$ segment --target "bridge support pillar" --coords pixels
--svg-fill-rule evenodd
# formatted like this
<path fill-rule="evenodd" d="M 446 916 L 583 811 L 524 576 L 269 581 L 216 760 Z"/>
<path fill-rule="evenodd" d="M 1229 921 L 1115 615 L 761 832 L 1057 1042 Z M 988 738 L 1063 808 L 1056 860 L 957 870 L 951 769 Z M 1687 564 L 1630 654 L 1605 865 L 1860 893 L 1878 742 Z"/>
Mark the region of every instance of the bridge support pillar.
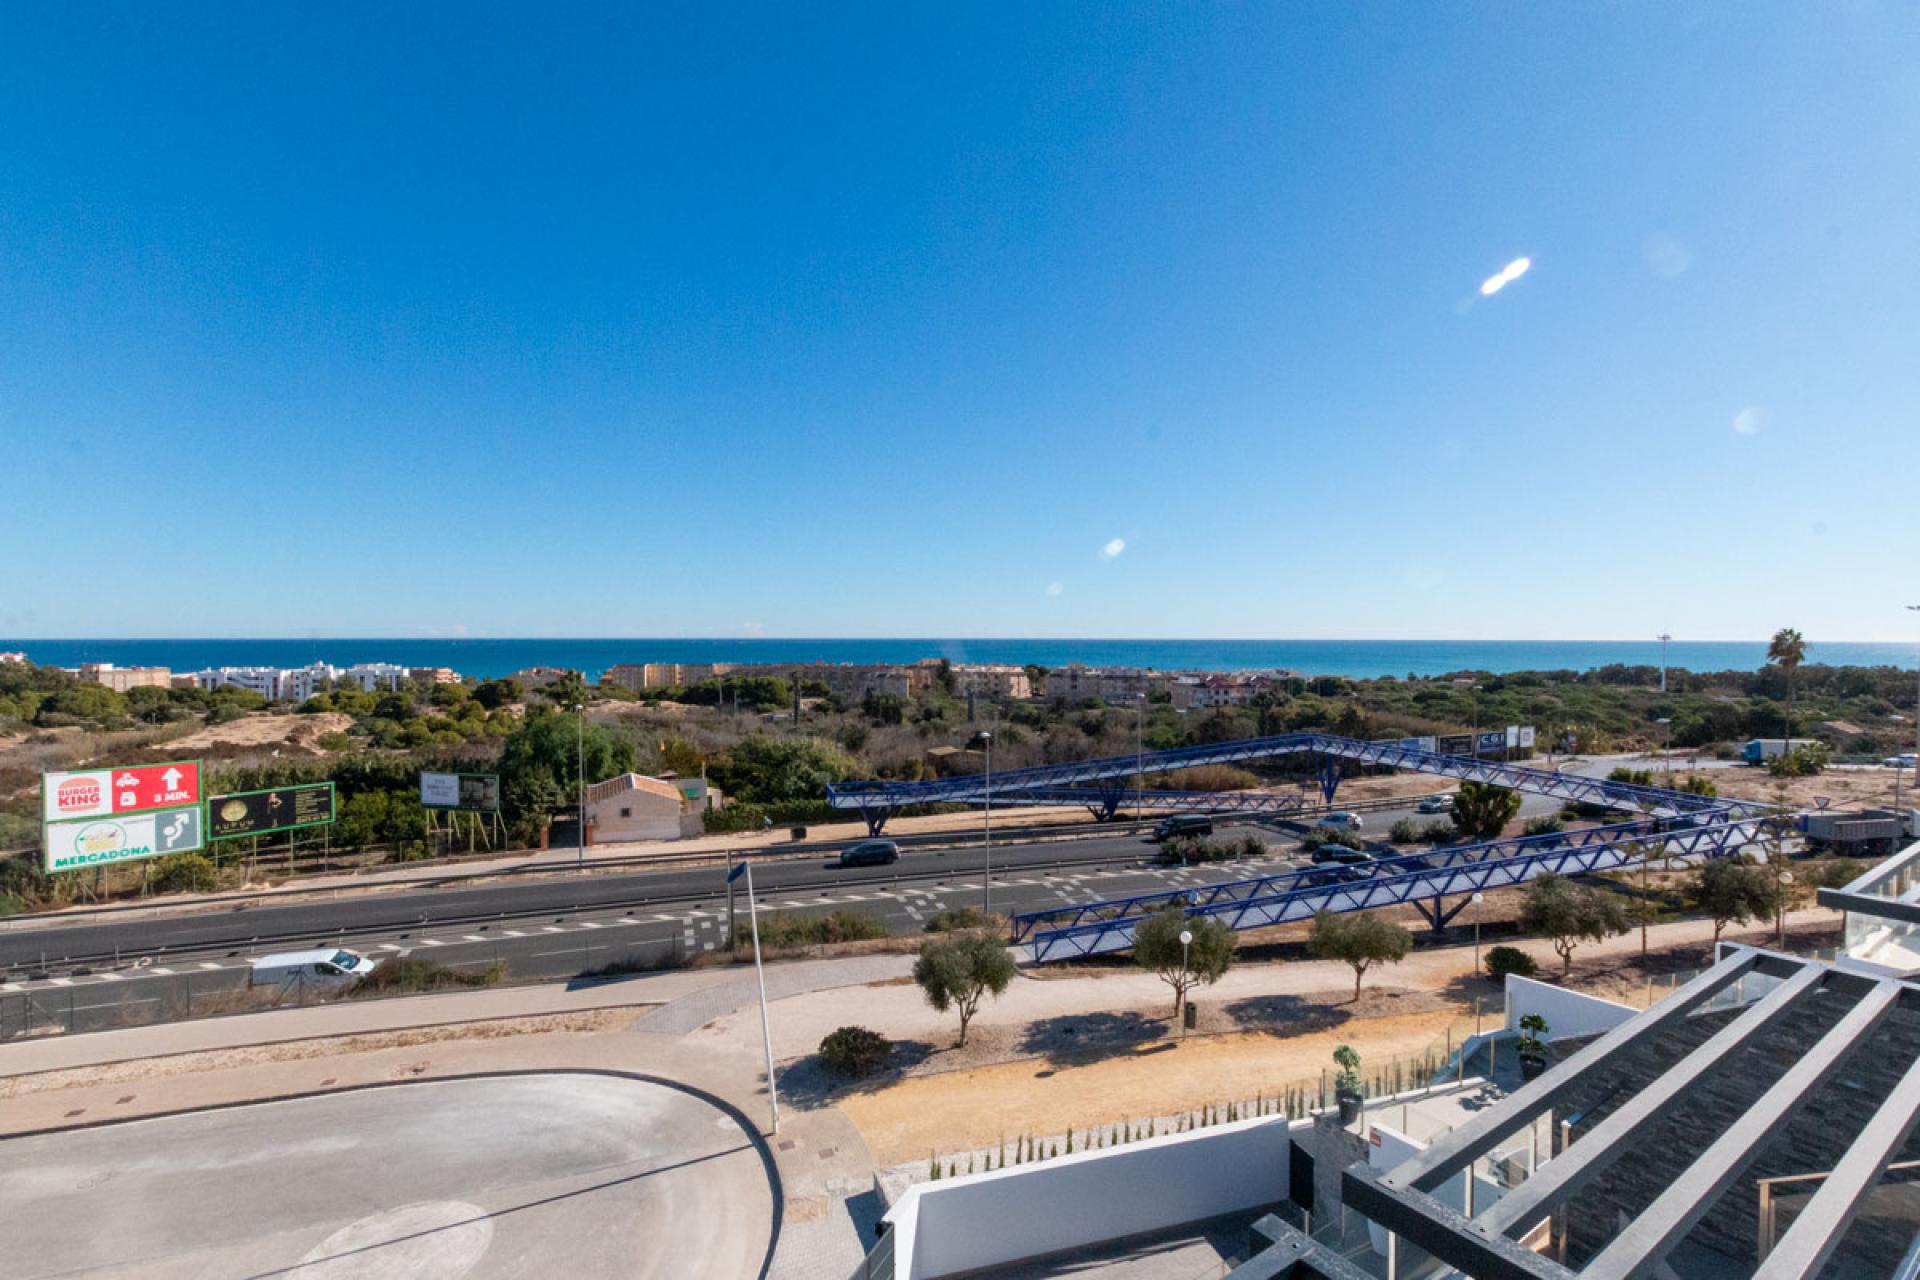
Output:
<path fill-rule="evenodd" d="M 1416 900 L 1412 902 L 1437 938 L 1471 901 L 1471 895 L 1461 895 L 1450 908 L 1445 906 L 1445 898 L 1437 896 L 1429 899 Z"/>
<path fill-rule="evenodd" d="M 1319 782 L 1324 804 L 1332 805 L 1342 775 L 1343 763 L 1340 758 L 1329 754 L 1321 754 L 1319 762 Z"/>
<path fill-rule="evenodd" d="M 881 833 L 887 820 L 891 815 L 892 811 L 890 807 L 871 808 L 863 807 L 860 812 L 868 827 L 870 837 L 878 837 Z"/>

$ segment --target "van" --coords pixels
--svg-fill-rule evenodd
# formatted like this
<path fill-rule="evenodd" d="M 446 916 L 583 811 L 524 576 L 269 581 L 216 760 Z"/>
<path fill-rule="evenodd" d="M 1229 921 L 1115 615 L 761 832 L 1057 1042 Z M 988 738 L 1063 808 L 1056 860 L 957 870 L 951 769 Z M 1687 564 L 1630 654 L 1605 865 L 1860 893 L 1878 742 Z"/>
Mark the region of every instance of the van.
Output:
<path fill-rule="evenodd" d="M 348 984 L 373 971 L 378 963 L 369 957 L 342 948 L 325 948 L 263 956 L 252 961 L 248 985 L 256 987 L 313 986 L 333 987 Z"/>
<path fill-rule="evenodd" d="M 890 864 L 898 861 L 899 851 L 897 844 L 890 840 L 876 839 L 859 842 L 842 850 L 839 856 L 839 865 L 843 867 L 853 867 Z"/>
<path fill-rule="evenodd" d="M 1212 818 L 1204 814 L 1171 815 L 1161 821 L 1154 829 L 1150 839 L 1156 843 L 1179 837 L 1211 836 L 1214 830 Z"/>

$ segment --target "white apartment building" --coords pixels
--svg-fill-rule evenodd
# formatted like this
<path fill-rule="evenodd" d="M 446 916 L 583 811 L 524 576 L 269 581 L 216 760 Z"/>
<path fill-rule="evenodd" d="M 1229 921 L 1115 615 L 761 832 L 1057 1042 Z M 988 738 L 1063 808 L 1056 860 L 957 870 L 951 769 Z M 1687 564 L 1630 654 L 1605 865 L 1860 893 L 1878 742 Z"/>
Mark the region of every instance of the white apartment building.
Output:
<path fill-rule="evenodd" d="M 399 689 L 408 683 L 412 669 L 407 667 L 389 663 L 360 663 L 335 673 L 335 679 L 350 679 L 356 682 L 363 691 L 370 692 L 379 689 Z"/>

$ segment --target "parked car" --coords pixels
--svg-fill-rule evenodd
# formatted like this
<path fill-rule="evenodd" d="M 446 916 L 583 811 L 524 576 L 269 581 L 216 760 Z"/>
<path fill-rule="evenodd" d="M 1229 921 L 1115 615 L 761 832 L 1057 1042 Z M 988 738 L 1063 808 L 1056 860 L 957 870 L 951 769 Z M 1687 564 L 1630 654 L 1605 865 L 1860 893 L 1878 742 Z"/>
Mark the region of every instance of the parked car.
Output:
<path fill-rule="evenodd" d="M 1343 811 L 1328 814 L 1319 819 L 1317 826 L 1354 831 L 1362 830 L 1363 820 L 1358 813 Z"/>
<path fill-rule="evenodd" d="M 893 840 L 875 839 L 858 842 L 843 849 L 839 856 L 839 865 L 843 867 L 854 867 L 891 864 L 899 860 L 899 847 Z"/>
<path fill-rule="evenodd" d="M 1332 863 L 1343 864 L 1353 864 L 1373 861 L 1372 855 L 1364 850 L 1358 850 L 1339 845 L 1329 845 L 1320 846 L 1311 853 L 1311 860 L 1316 864 Z"/>
<path fill-rule="evenodd" d="M 1203 814 L 1171 815 L 1157 824 L 1149 838 L 1155 843 L 1178 837 L 1211 836 L 1214 828 L 1211 816 Z"/>
<path fill-rule="evenodd" d="M 1451 792 L 1423 797 L 1416 806 L 1415 811 L 1421 814 L 1434 814 L 1449 813 L 1453 810 L 1454 798 Z"/>
<path fill-rule="evenodd" d="M 1900 769 L 1912 769 L 1916 767 L 1916 753 L 1906 753 L 1885 758 L 1881 763 L 1885 767 Z"/>
<path fill-rule="evenodd" d="M 255 959 L 250 966 L 249 985 L 256 987 L 316 986 L 330 988 L 348 984 L 373 971 L 377 962 L 369 957 L 341 948 L 323 948 L 296 952 L 271 954 Z"/>

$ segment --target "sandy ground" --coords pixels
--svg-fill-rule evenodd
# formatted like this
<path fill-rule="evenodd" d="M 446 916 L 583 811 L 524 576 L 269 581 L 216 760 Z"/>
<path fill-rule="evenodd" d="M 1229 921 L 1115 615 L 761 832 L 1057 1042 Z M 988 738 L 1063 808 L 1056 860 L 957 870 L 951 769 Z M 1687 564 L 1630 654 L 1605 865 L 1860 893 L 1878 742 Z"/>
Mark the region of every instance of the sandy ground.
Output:
<path fill-rule="evenodd" d="M 1133 969 L 1085 970 L 1067 977 L 1019 977 L 1003 996 L 982 1006 L 965 1049 L 954 1048 L 958 1019 L 934 1012 L 910 981 L 810 993 L 775 1003 L 771 1017 L 785 1094 L 800 1106 L 836 1105 L 856 1124 L 882 1165 L 990 1144 L 1007 1135 L 1039 1134 L 1160 1115 L 1316 1083 L 1338 1043 L 1358 1048 L 1369 1071 L 1441 1057 L 1476 1027 L 1476 999 L 1486 1028 L 1500 1024 L 1503 1006 L 1494 984 L 1472 975 L 1472 949 L 1455 947 L 1414 952 L 1403 964 L 1370 971 L 1363 1000 L 1352 1004 L 1352 972 L 1343 965 L 1314 961 L 1242 965 L 1193 995 L 1201 1011 L 1201 1033 L 1183 1043 L 1169 1021 L 1171 993 L 1155 976 Z M 1638 931 L 1578 951 L 1571 984 L 1640 1005 L 1664 990 L 1664 980 L 1647 976 L 1709 961 L 1711 923 L 1685 920 L 1651 928 L 1651 970 L 1640 970 Z M 899 1045 L 889 1073 L 851 1087 L 831 1080 L 809 1058 L 827 1032 L 850 1023 L 873 1027 Z M 758 1046 L 758 1011 L 743 1008 L 692 1033 L 687 1043 L 736 1054 Z M 1832 942 L 1834 913 L 1812 908 L 1792 915 L 1793 943 L 1803 949 Z M 1557 977 L 1561 964 L 1548 943 L 1530 939 L 1517 944 L 1539 962 L 1543 977 Z M 1725 937 L 1770 943 L 1770 930 L 1729 930 Z"/>
<path fill-rule="evenodd" d="M 1901 780 L 1899 794 L 1905 805 L 1920 804 L 1913 787 L 1911 772 L 1884 768 L 1847 766 L 1828 769 L 1816 777 L 1784 780 L 1786 802 L 1797 808 L 1814 808 L 1818 797 L 1825 797 L 1833 808 L 1851 808 L 1890 805 L 1894 799 L 1896 774 Z M 1730 768 L 1704 771 L 1723 795 L 1772 803 L 1779 799 L 1782 782 L 1761 768 Z M 1676 759 L 1674 776 L 1677 782 L 1686 776 Z M 1660 783 L 1664 778 L 1655 765 L 1655 782 Z"/>
<path fill-rule="evenodd" d="M 228 750 L 236 752 L 278 746 L 316 755 L 326 754 L 317 744 L 320 737 L 330 733 L 345 733 L 353 724 L 352 718 L 342 713 L 327 712 L 314 714 L 254 715 L 228 723 L 207 727 L 168 743 L 170 750 L 215 752 Z"/>

